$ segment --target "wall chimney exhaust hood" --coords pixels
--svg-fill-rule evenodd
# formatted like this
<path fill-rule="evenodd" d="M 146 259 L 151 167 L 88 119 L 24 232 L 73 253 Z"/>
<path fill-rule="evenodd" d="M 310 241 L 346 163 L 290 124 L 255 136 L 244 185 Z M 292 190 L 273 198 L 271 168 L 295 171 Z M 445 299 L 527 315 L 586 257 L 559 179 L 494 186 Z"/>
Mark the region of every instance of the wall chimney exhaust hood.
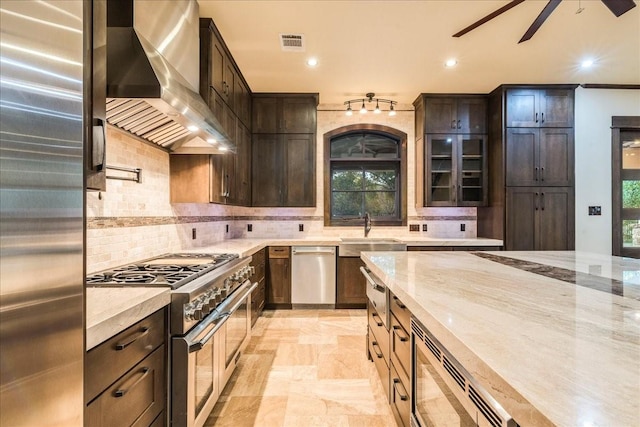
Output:
<path fill-rule="evenodd" d="M 167 149 L 176 154 L 219 154 L 235 150 L 233 143 L 198 92 L 199 82 L 199 7 L 196 0 L 107 0 L 107 99 L 106 114 L 107 122 L 140 138 Z"/>

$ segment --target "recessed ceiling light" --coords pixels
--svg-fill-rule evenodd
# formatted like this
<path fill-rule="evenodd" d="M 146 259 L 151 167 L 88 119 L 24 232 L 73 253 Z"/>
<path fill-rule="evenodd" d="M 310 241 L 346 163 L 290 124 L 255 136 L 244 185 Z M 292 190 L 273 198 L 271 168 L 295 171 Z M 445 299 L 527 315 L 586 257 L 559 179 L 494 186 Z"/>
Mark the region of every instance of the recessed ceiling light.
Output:
<path fill-rule="evenodd" d="M 593 66 L 594 65 L 594 61 L 591 59 L 586 59 L 581 62 L 581 67 L 584 68 L 589 68 Z"/>
<path fill-rule="evenodd" d="M 227 151 L 227 147 L 223 146 L 220 146 L 219 149 L 221 151 Z"/>
<path fill-rule="evenodd" d="M 448 59 L 445 63 L 445 67 L 450 68 L 451 68 L 457 65 L 457 60 L 452 58 L 453 59 Z"/>
<path fill-rule="evenodd" d="M 200 129 L 196 126 L 194 125 L 190 125 L 186 127 L 188 128 L 187 129 L 192 132 L 195 132 L 199 130 Z"/>
<path fill-rule="evenodd" d="M 317 66 L 318 62 L 318 60 L 316 58 L 312 57 L 307 60 L 307 65 L 311 67 L 313 67 Z"/>
<path fill-rule="evenodd" d="M 209 138 L 208 137 L 207 142 L 213 145 L 217 143 L 217 140 L 213 138 Z"/>

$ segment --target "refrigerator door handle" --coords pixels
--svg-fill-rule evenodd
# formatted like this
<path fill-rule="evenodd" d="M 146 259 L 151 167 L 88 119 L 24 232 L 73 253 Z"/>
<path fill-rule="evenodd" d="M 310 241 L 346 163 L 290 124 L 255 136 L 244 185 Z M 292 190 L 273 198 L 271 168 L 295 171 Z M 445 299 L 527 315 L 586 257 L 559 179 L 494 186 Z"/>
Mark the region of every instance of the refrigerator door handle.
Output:
<path fill-rule="evenodd" d="M 105 168 L 106 154 L 106 128 L 103 120 L 94 117 L 93 122 L 92 158 L 92 168 L 96 171 L 100 171 Z"/>

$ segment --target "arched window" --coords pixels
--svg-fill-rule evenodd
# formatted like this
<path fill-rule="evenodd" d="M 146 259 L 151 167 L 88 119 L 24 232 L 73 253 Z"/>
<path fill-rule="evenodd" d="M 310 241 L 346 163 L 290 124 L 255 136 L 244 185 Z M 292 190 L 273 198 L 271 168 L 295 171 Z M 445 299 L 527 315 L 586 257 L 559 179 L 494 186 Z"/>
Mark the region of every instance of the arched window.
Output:
<path fill-rule="evenodd" d="M 383 225 L 406 225 L 406 134 L 395 129 L 379 125 L 354 125 L 344 127 L 325 134 L 325 225 L 337 226 L 362 224 L 364 214 L 368 212 L 374 224 Z"/>

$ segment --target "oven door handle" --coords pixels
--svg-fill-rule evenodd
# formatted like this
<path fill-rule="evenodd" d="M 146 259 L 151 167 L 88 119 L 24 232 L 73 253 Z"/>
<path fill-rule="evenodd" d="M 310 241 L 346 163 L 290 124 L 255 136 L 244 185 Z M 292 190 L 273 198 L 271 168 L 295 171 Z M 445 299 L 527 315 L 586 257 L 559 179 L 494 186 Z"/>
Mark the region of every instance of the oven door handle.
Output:
<path fill-rule="evenodd" d="M 229 315 L 225 313 L 217 316 L 210 321 L 212 322 L 216 322 L 215 326 L 201 339 L 197 341 L 192 341 L 187 337 L 185 337 L 188 347 L 188 353 L 192 353 L 201 350 L 210 340 L 221 327 L 222 327 Z"/>
<path fill-rule="evenodd" d="M 360 266 L 360 270 L 370 284 L 373 289 L 380 292 L 384 293 L 385 291 L 385 287 L 380 285 L 373 279 L 369 273 L 370 271 L 365 267 Z"/>
<path fill-rule="evenodd" d="M 245 300 L 252 292 L 256 287 L 257 289 L 258 284 L 259 283 L 255 282 L 247 289 L 241 294 L 238 294 L 242 296 L 238 296 L 235 298 L 237 301 L 231 308 L 221 314 L 229 316 L 231 315 L 242 305 Z"/>

